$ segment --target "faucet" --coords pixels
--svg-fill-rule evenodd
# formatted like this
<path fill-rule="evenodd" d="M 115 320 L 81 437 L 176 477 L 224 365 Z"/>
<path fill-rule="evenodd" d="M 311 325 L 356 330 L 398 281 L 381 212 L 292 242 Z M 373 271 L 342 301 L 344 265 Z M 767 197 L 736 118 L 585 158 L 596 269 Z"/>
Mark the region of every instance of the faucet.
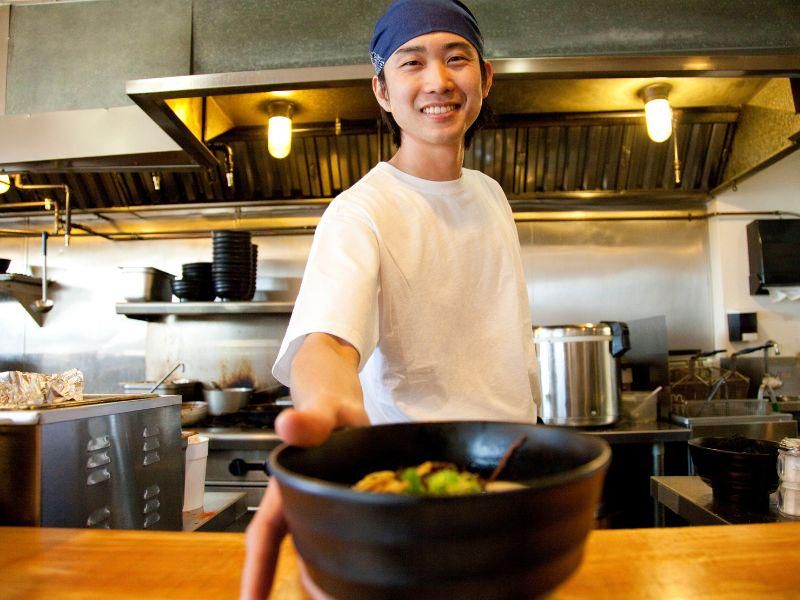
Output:
<path fill-rule="evenodd" d="M 769 340 L 764 344 L 759 346 L 746 348 L 731 355 L 733 357 L 758 351 L 763 351 L 764 371 L 761 383 L 758 389 L 757 400 L 763 402 L 765 394 L 769 397 L 769 401 L 774 404 L 777 400 L 774 390 L 781 387 L 783 383 L 779 377 L 769 373 L 769 365 L 768 361 L 770 348 L 774 349 L 774 356 L 780 356 L 780 347 L 774 340 Z"/>
<path fill-rule="evenodd" d="M 769 348 L 772 347 L 775 356 L 780 356 L 780 346 L 773 341 L 768 341 L 764 348 L 764 374 L 758 392 L 758 401 L 763 400 L 765 391 L 769 397 L 771 403 L 775 403 L 777 399 L 775 394 L 775 390 L 781 387 L 783 383 L 779 376 L 769 373 L 768 356 Z"/>

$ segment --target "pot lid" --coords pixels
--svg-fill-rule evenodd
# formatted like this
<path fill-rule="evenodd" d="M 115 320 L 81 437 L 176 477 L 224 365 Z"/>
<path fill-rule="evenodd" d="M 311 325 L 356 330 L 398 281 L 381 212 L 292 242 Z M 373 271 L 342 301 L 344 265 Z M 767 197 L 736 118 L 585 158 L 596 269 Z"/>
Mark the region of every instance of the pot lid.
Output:
<path fill-rule="evenodd" d="M 608 337 L 612 335 L 612 329 L 607 323 L 584 323 L 582 324 L 570 324 L 550 326 L 534 326 L 534 340 L 542 339 L 563 338 L 590 336 L 597 336 Z"/>

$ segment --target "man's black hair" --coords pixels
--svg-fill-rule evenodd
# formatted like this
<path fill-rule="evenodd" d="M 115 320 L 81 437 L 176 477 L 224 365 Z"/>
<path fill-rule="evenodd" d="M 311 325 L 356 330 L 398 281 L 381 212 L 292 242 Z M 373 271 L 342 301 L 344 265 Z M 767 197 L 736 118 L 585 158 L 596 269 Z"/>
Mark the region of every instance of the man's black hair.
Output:
<path fill-rule="evenodd" d="M 495 113 L 487 98 L 483 100 L 480 112 L 473 124 L 468 129 L 465 134 L 465 148 L 469 148 L 476 132 L 482 128 L 494 124 Z M 391 133 L 393 142 L 398 149 L 401 145 L 401 129 L 393 117 L 391 113 L 386 111 L 383 107 L 379 105 L 380 114 L 383 121 L 387 126 Z M 486 64 L 483 58 L 479 58 L 479 64 L 481 72 L 481 83 L 485 83 L 487 76 Z M 386 93 L 386 89 L 385 70 L 382 69 L 377 75 L 379 83 Z"/>

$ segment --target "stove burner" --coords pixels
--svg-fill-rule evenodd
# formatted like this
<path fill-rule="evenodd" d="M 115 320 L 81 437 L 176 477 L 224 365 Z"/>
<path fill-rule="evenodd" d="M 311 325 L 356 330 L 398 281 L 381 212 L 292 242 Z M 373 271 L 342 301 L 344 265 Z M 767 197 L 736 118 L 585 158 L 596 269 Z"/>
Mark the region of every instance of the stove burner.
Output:
<path fill-rule="evenodd" d="M 219 428 L 234 427 L 244 429 L 274 429 L 275 418 L 283 410 L 292 406 L 291 401 L 278 402 L 261 404 L 251 404 L 235 413 L 213 416 L 209 416 L 195 426 L 209 428 Z"/>

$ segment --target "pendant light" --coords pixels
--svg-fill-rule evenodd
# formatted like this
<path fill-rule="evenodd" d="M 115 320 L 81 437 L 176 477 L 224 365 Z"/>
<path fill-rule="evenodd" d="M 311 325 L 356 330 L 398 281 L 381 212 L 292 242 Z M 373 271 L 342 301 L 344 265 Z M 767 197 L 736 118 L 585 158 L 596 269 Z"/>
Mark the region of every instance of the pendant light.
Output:
<path fill-rule="evenodd" d="M 268 104 L 268 113 L 269 117 L 267 130 L 268 144 L 268 151 L 274 157 L 280 159 L 284 158 L 291 152 L 292 132 L 292 117 L 294 110 L 294 104 L 284 101 L 276 101 Z"/>
<path fill-rule="evenodd" d="M 644 102 L 645 114 L 648 135 L 652 141 L 659 143 L 666 141 L 672 135 L 673 123 L 673 112 L 668 100 L 668 95 L 671 89 L 671 85 L 664 83 L 657 83 L 646 86 L 638 93 Z"/>

